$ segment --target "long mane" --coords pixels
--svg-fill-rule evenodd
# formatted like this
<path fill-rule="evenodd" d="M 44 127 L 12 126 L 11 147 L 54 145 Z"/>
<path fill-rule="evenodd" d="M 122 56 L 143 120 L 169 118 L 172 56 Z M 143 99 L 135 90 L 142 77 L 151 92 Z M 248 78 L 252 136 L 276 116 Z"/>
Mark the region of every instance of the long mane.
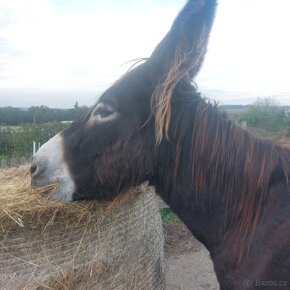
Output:
<path fill-rule="evenodd" d="M 218 190 L 223 196 L 225 203 L 225 213 L 226 229 L 232 230 L 231 225 L 233 225 L 236 236 L 239 241 L 243 242 L 246 236 L 253 235 L 262 214 L 263 206 L 269 194 L 269 188 L 273 179 L 275 174 L 279 174 L 279 178 L 285 181 L 289 187 L 290 167 L 290 153 L 289 149 L 274 141 L 263 139 L 241 128 L 228 119 L 215 108 L 201 101 L 197 107 L 195 121 L 194 129 L 192 133 L 192 145 L 191 152 L 193 171 L 193 179 L 199 192 L 203 190 L 206 183 L 210 192 Z"/>
<path fill-rule="evenodd" d="M 178 118 L 187 118 L 187 121 L 181 123 L 191 122 L 191 132 L 182 130 L 178 136 L 175 160 L 175 170 L 173 177 L 177 175 L 181 145 L 186 134 L 191 134 L 191 146 L 190 151 L 192 182 L 195 186 L 197 193 L 204 192 L 212 193 L 217 191 L 222 197 L 225 205 L 224 220 L 225 238 L 228 233 L 232 233 L 236 239 L 237 250 L 242 253 L 242 246 L 248 237 L 253 237 L 263 212 L 263 206 L 268 198 L 270 185 L 278 175 L 279 181 L 284 180 L 289 190 L 290 166 L 290 154 L 289 143 L 284 144 L 271 140 L 264 139 L 238 126 L 216 107 L 203 99 L 196 92 L 192 94 L 193 102 L 193 110 L 190 118 L 180 114 Z M 164 89 L 168 94 L 163 94 L 161 100 L 155 107 L 156 144 L 160 144 L 164 131 L 168 139 L 170 126 L 174 126 L 177 121 L 171 113 L 172 99 L 183 98 L 179 95 L 174 97 L 174 89 L 165 87 L 170 86 L 168 82 L 163 84 Z M 187 86 L 194 92 L 195 90 L 186 79 Z M 157 89 L 153 95 L 153 101 L 156 96 L 161 89 Z"/>

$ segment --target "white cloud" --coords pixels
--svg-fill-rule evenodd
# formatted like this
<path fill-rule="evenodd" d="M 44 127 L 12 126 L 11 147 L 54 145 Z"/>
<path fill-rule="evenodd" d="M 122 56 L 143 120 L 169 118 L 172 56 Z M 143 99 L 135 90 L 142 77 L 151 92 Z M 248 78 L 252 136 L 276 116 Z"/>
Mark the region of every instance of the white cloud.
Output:
<path fill-rule="evenodd" d="M 155 25 L 160 15 L 160 11 L 151 13 L 149 22 L 146 14 L 133 15 L 132 11 L 120 13 L 116 11 L 110 11 L 110 14 L 104 14 L 97 10 L 88 15 L 63 13 L 53 9 L 46 1 L 34 0 L 23 1 L 9 0 L 5 3 L 13 13 L 17 23 L 2 30 L 1 34 L 9 43 L 11 47 L 15 47 L 22 52 L 25 57 L 9 59 L 9 67 L 0 76 L 9 76 L 14 77 L 1 82 L 0 88 L 14 89 L 15 85 L 19 88 L 49 89 L 53 86 L 53 89 L 71 89 L 75 87 L 91 89 L 96 87 L 107 85 L 110 79 L 112 80 L 125 71 L 127 67 L 121 67 L 121 64 L 131 59 L 148 56 L 163 34 L 168 28 L 170 21 L 163 21 L 159 24 L 158 29 L 153 29 L 152 24 Z M 77 76 L 70 72 L 77 71 L 87 71 L 83 78 L 81 72 Z M 173 14 L 173 10 L 163 12 L 165 19 L 170 19 L 167 14 Z"/>
<path fill-rule="evenodd" d="M 289 80 L 290 70 L 290 59 L 289 55 L 290 47 L 290 40 L 287 36 L 290 32 L 290 18 L 287 16 L 290 9 L 290 1 L 286 0 L 221 0 L 218 8 L 217 18 L 214 26 L 208 54 L 199 78 L 199 82 L 208 87 L 232 91 L 269 92 L 267 93 L 286 91 L 290 92 L 290 84 Z"/>

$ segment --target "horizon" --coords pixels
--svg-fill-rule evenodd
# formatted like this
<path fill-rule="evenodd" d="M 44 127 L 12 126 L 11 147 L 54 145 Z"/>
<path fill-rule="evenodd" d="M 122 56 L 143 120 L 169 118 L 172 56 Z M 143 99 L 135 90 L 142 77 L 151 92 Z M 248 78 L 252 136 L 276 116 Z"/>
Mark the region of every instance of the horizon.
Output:
<path fill-rule="evenodd" d="M 71 104 L 65 107 L 44 104 L 30 105 L 24 106 L 26 105 L 1 105 L 0 103 L 0 108 L 5 108 L 9 107 L 21 109 L 28 109 L 32 107 L 46 107 L 50 109 L 54 109 L 65 110 L 74 108 L 75 104 L 78 103 L 78 107 L 87 107 L 89 108 L 95 104 L 96 103 L 82 103 L 78 101 L 80 100 L 75 99 Z M 278 102 L 278 106 L 283 107 L 290 107 L 290 103 L 285 102 L 287 103 L 280 102 L 279 98 L 276 96 L 258 96 L 256 97 L 252 97 L 244 98 L 245 100 L 244 102 L 234 101 L 220 102 L 218 101 L 217 103 L 219 107 L 236 106 L 240 106 L 245 107 L 253 105 L 259 98 L 274 97 Z M 210 101 L 212 103 L 216 101 L 214 99 L 210 99 L 206 97 L 206 99 Z"/>
<path fill-rule="evenodd" d="M 121 3 L 115 0 L 109 0 L 104 3 L 82 0 L 28 0 L 24 2 L 20 0 L 0 0 L 0 106 L 44 106 L 66 108 L 71 107 L 77 100 L 80 105 L 93 105 L 102 92 L 127 71 L 131 64 L 125 63 L 129 60 L 150 56 L 153 50 L 169 29 L 178 12 L 182 9 L 185 1 L 170 0 L 166 1 L 125 0 Z M 279 5 L 275 5 L 275 0 L 220 0 L 204 64 L 195 80 L 202 95 L 221 104 L 251 104 L 258 97 L 277 96 L 282 105 L 290 105 L 290 84 L 289 80 L 290 70 L 290 40 L 285 36 L 289 34 L 290 20 L 287 14 L 290 8 L 290 0 L 279 0 Z"/>
<path fill-rule="evenodd" d="M 89 107 L 95 104 L 102 93 L 101 91 L 97 92 L 78 92 L 62 91 L 60 92 L 52 92 L 14 93 L 8 92 L 4 93 L 5 95 L 5 99 L 13 99 L 15 103 L 4 104 L 0 103 L 0 107 L 7 107 L 28 108 L 34 106 L 46 106 L 50 108 L 68 109 L 73 107 L 77 101 L 79 106 L 87 106 Z M 271 97 L 275 97 L 278 102 L 280 106 L 290 106 L 290 93 L 282 93 L 274 95 L 263 93 L 258 94 L 254 93 L 246 92 L 241 93 L 237 92 L 226 92 L 219 90 L 205 90 L 203 91 L 199 90 L 204 98 L 208 99 L 211 103 L 216 102 L 221 106 L 234 105 L 240 105 L 244 106 L 251 105 L 259 98 Z M 22 101 L 24 97 L 26 99 L 32 96 L 34 100 L 35 99 L 44 99 L 47 101 L 44 103 L 40 103 L 40 102 L 28 104 Z M 58 99 L 63 97 L 67 101 L 65 105 L 56 103 Z M 225 97 L 221 100 L 217 97 L 221 95 Z"/>

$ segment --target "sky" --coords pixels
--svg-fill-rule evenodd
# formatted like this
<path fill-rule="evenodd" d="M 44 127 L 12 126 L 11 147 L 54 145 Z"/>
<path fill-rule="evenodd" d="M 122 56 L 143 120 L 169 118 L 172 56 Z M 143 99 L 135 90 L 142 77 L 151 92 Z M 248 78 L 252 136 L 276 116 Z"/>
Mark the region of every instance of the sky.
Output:
<path fill-rule="evenodd" d="M 126 71 L 131 66 L 127 62 L 137 58 L 148 57 L 159 42 L 169 29 L 175 17 L 186 1 L 181 0 L 26 0 L 0 0 L 0 106 L 10 106 L 25 107 L 41 105 L 59 108 L 70 108 L 77 100 L 80 105 L 91 105 L 97 100 L 98 96 Z M 276 95 L 282 105 L 290 105 L 290 16 L 290 0 L 219 0 L 216 18 L 210 40 L 207 54 L 203 67 L 195 80 L 202 94 L 223 104 L 250 104 L 257 97 Z"/>

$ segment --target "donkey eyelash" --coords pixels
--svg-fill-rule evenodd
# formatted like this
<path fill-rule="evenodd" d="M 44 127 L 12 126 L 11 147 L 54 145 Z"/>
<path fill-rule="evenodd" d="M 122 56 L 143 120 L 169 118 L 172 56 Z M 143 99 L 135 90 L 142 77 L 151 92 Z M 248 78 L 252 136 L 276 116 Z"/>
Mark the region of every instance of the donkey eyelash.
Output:
<path fill-rule="evenodd" d="M 92 116 L 97 118 L 100 119 L 105 119 L 109 117 L 115 113 L 115 111 L 114 107 L 108 104 L 106 104 L 102 102 L 98 103 L 92 115 Z"/>
<path fill-rule="evenodd" d="M 98 116 L 102 118 L 104 118 L 110 116 L 113 112 L 113 110 L 109 109 L 110 108 L 103 106 L 101 106 L 95 110 L 94 115 L 94 116 Z"/>

